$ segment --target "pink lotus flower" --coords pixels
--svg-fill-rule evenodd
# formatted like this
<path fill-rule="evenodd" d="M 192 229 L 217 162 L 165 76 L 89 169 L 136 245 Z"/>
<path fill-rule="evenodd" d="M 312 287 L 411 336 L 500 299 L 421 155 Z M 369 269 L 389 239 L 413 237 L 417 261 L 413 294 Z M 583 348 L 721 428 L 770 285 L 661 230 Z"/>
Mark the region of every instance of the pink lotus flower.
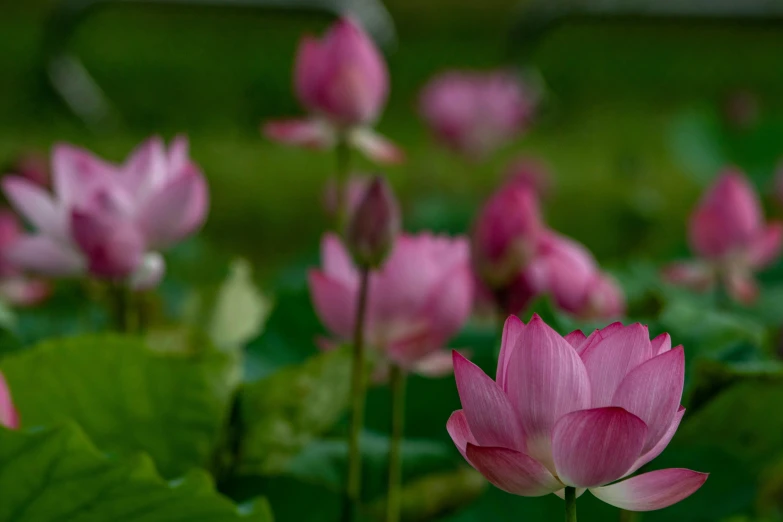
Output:
<path fill-rule="evenodd" d="M 578 331 L 562 338 L 535 315 L 527 326 L 513 316 L 506 321 L 495 382 L 459 353 L 454 353 L 454 372 L 463 409 L 453 413 L 446 427 L 458 449 L 470 464 L 500 489 L 520 496 L 539 496 L 551 493 L 561 494 L 564 487 L 575 487 L 580 495 L 587 488 L 598 498 L 614 506 L 631 511 L 646 511 L 664 508 L 691 496 L 706 480 L 708 475 L 684 469 L 665 469 L 628 477 L 663 451 L 674 435 L 685 412 L 680 403 L 684 380 L 684 353 L 681 345 L 671 350 L 671 339 L 666 333 L 650 341 L 647 328 L 639 324 L 624 326 L 617 322 L 587 336 Z"/>
<path fill-rule="evenodd" d="M 741 172 L 735 169 L 727 169 L 705 194 L 692 215 L 689 224 L 689 241 L 692 251 L 700 257 L 699 261 L 676 263 L 666 268 L 663 276 L 671 282 L 699 290 L 708 289 L 721 279 L 729 293 L 735 299 L 744 303 L 752 302 L 756 298 L 758 290 L 752 274 L 778 258 L 783 244 L 783 224 L 776 221 L 769 224 L 764 222 L 761 204 L 755 191 Z"/>
<path fill-rule="evenodd" d="M 0 371 L 0 426 L 4 426 L 11 429 L 17 429 L 19 426 L 19 415 L 13 404 L 11 395 L 6 381 L 2 373 Z"/>
<path fill-rule="evenodd" d="M 519 135 L 530 124 L 537 101 L 533 93 L 514 74 L 507 71 L 495 71 L 486 73 L 467 71 L 450 71 L 437 76 L 426 85 L 420 97 L 420 113 L 436 137 L 449 147 L 472 158 L 484 158 Z"/>
<path fill-rule="evenodd" d="M 300 42 L 294 73 L 294 87 L 300 102 L 312 115 L 311 119 L 273 121 L 264 125 L 264 132 L 270 139 L 288 144 L 313 148 L 329 148 L 335 146 L 339 139 L 344 139 L 372 159 L 384 163 L 395 163 L 403 160 L 403 153 L 396 146 L 371 130 L 370 126 L 377 120 L 388 96 L 389 86 L 388 73 L 384 59 L 370 38 L 354 18 L 344 17 L 337 22 L 321 41 L 306 35 Z"/>
<path fill-rule="evenodd" d="M 473 288 L 469 267 L 467 241 L 461 238 L 454 239 L 426 234 L 404 235 L 398 237 L 388 259 L 380 269 L 371 273 L 368 297 L 367 325 L 365 334 L 368 344 L 385 358 L 407 370 L 432 375 L 451 371 L 451 362 L 447 352 L 441 349 L 448 340 L 460 330 L 470 314 Z M 335 235 L 326 234 L 321 245 L 322 268 L 309 273 L 309 286 L 315 309 L 321 320 L 339 342 L 349 342 L 352 338 L 355 321 L 359 282 L 359 274 L 344 246 Z"/>
<path fill-rule="evenodd" d="M 28 278 L 13 264 L 6 259 L 6 253 L 16 242 L 21 236 L 20 225 L 17 218 L 12 212 L 5 210 L 0 210 L 0 296 L 9 303 L 16 306 L 30 306 L 40 303 L 50 295 L 50 285 L 46 282 L 41 280 Z"/>
<path fill-rule="evenodd" d="M 538 236 L 543 230 L 544 226 L 540 214 L 536 192 L 529 185 L 511 180 L 491 196 L 479 213 L 473 228 L 471 240 L 471 254 L 473 266 L 482 280 L 492 288 L 502 287 L 515 277 L 532 258 L 537 248 Z"/>
<path fill-rule="evenodd" d="M 592 254 L 581 244 L 571 239 L 553 232 L 547 232 L 539 236 L 538 246 L 534 259 L 525 269 L 525 276 L 530 286 L 536 294 L 548 293 L 560 309 L 586 319 L 594 319 L 618 317 L 624 313 L 625 305 L 622 291 L 612 277 L 601 272 Z"/>
<path fill-rule="evenodd" d="M 115 165 L 105 162 L 87 151 L 61 144 L 54 148 L 52 162 L 53 194 L 23 178 L 12 176 L 3 179 L 3 189 L 11 203 L 37 229 L 35 234 L 21 237 L 7 252 L 7 258 L 20 268 L 52 276 L 77 276 L 89 273 L 95 277 L 126 280 L 133 288 L 150 288 L 158 283 L 164 271 L 164 262 L 157 250 L 169 247 L 197 230 L 205 219 L 208 194 L 205 179 L 196 165 L 189 160 L 187 139 L 181 137 L 174 140 L 167 152 L 161 138 L 152 138 L 135 150 L 123 165 Z"/>

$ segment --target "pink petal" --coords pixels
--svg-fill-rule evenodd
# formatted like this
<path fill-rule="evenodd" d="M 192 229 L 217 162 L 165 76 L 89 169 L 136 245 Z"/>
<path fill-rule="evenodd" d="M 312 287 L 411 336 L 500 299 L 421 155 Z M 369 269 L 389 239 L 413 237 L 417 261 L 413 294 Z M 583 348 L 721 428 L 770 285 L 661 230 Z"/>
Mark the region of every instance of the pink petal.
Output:
<path fill-rule="evenodd" d="M 773 262 L 780 254 L 783 243 L 783 223 L 779 222 L 773 222 L 768 225 L 751 244 L 748 256 L 752 267 L 757 268 L 761 268 L 766 266 Z"/>
<path fill-rule="evenodd" d="M 317 112 L 318 91 L 322 84 L 325 61 L 319 41 L 311 36 L 307 35 L 300 40 L 295 61 L 294 74 L 294 87 L 300 102 L 304 107 L 313 112 Z"/>
<path fill-rule="evenodd" d="M 663 333 L 651 340 L 652 352 L 654 356 L 659 355 L 667 351 L 671 350 L 672 344 L 670 335 L 667 333 Z"/>
<path fill-rule="evenodd" d="M 123 165 L 123 181 L 126 187 L 136 194 L 142 191 L 155 190 L 155 188 L 164 183 L 169 172 L 169 163 L 164 141 L 158 136 L 153 136 L 142 143 L 133 150 Z"/>
<path fill-rule="evenodd" d="M 144 252 L 144 239 L 135 224 L 129 221 L 114 218 L 105 214 L 73 211 L 71 223 L 74 239 L 87 257 L 89 270 L 92 274 L 100 277 L 124 279 L 130 277 L 135 272 L 142 261 Z"/>
<path fill-rule="evenodd" d="M 335 336 L 342 340 L 350 339 L 353 334 L 353 327 L 355 320 L 356 294 L 341 282 L 332 278 L 320 271 L 311 270 L 308 278 L 311 297 L 315 309 L 321 321 Z"/>
<path fill-rule="evenodd" d="M 444 270 L 442 280 L 438 283 L 433 284 L 426 302 L 419 315 L 427 319 L 433 338 L 438 344 L 442 344 L 459 332 L 471 314 L 473 303 L 473 280 L 468 264 L 457 264 L 453 268 Z"/>
<path fill-rule="evenodd" d="M 180 229 L 174 234 L 182 239 L 196 232 L 203 224 L 205 220 L 209 206 L 209 192 L 206 180 L 203 174 L 197 166 L 192 163 L 188 163 L 181 171 L 180 176 L 186 176 L 190 178 L 192 185 L 189 201 L 185 210 Z"/>
<path fill-rule="evenodd" d="M 631 370 L 618 387 L 612 400 L 612 405 L 621 407 L 642 419 L 648 425 L 647 438 L 642 451 L 646 452 L 652 449 L 661 439 L 670 427 L 679 408 L 684 382 L 685 361 L 683 347 L 678 347 L 651 359 Z"/>
<path fill-rule="evenodd" d="M 186 135 L 177 135 L 172 141 L 169 146 L 167 154 L 168 169 L 170 174 L 178 174 L 189 164 L 189 141 Z"/>
<path fill-rule="evenodd" d="M 86 269 L 86 262 L 80 253 L 72 247 L 62 244 L 46 236 L 24 236 L 11 246 L 5 254 L 8 261 L 23 269 L 50 276 L 65 277 L 83 274 Z"/>
<path fill-rule="evenodd" d="M 64 237 L 66 228 L 64 215 L 60 210 L 56 203 L 46 191 L 38 185 L 21 177 L 13 176 L 6 176 L 2 181 L 2 188 L 11 205 L 38 230 L 48 235 L 59 237 Z"/>
<path fill-rule="evenodd" d="M 485 446 L 494 446 L 515 449 L 524 447 L 524 436 L 516 413 L 511 403 L 498 385 L 479 368 L 460 354 L 454 350 L 453 355 L 454 372 L 458 390 L 464 413 L 473 434 L 478 444 Z"/>
<path fill-rule="evenodd" d="M 192 202 L 199 197 L 197 193 L 199 189 L 199 177 L 194 174 L 180 176 L 164 185 L 149 198 L 140 211 L 140 225 L 150 247 L 156 249 L 168 247 L 182 239 L 182 233 L 189 225 L 187 221 Z"/>
<path fill-rule="evenodd" d="M 415 363 L 412 368 L 415 373 L 428 377 L 436 378 L 450 375 L 453 371 L 453 356 L 448 350 L 438 350 L 430 354 L 419 358 Z"/>
<path fill-rule="evenodd" d="M 405 162 L 405 153 L 396 145 L 381 135 L 369 129 L 364 128 L 354 130 L 349 137 L 351 144 L 365 155 L 369 159 L 381 164 L 397 164 Z"/>
<path fill-rule="evenodd" d="M 650 511 L 664 508 L 672 505 L 688 497 L 700 488 L 708 478 L 709 474 L 678 468 L 671 468 L 654 471 L 633 477 L 613 485 L 591 489 L 592 493 L 598 498 L 609 504 L 622 509 L 633 511 Z"/>
<path fill-rule="evenodd" d="M 54 191 L 60 201 L 69 206 L 80 202 L 86 193 L 85 187 L 104 183 L 111 180 L 117 174 L 117 168 L 109 163 L 104 161 L 86 150 L 64 144 L 58 144 L 53 148 L 52 157 L 52 166 Z"/>
<path fill-rule="evenodd" d="M 31 279 L 21 276 L 17 276 L 0 281 L 0 295 L 12 305 L 22 307 L 36 305 L 43 301 L 51 295 L 51 285 L 46 281 L 35 279 Z"/>
<path fill-rule="evenodd" d="M 587 336 L 580 330 L 576 330 L 564 336 L 565 339 L 573 348 L 578 350 L 587 339 Z"/>
<path fill-rule="evenodd" d="M 637 323 L 616 331 L 612 334 L 586 348 L 581 356 L 589 376 L 592 393 L 592 407 L 598 408 L 610 405 L 614 394 L 623 378 L 635 367 L 652 357 L 652 350 L 647 327 Z"/>
<path fill-rule="evenodd" d="M 759 292 L 758 286 L 752 275 L 742 270 L 732 270 L 724 274 L 724 282 L 727 291 L 732 298 L 740 303 L 748 305 L 753 303 L 757 299 Z"/>
<path fill-rule="evenodd" d="M 561 481 L 567 485 L 582 487 L 596 487 L 613 481 L 623 476 L 633 464 L 641 452 L 647 433 L 647 427 L 641 419 L 621 408 L 615 407 L 607 407 L 573 412 L 562 417 L 555 426 L 552 441 L 554 463 Z"/>
<path fill-rule="evenodd" d="M 338 236 L 332 233 L 328 233 L 323 236 L 321 243 L 321 261 L 324 272 L 331 277 L 352 285 L 358 283 L 358 274 L 350 255 L 346 249 Z"/>
<path fill-rule="evenodd" d="M 9 388 L 6 380 L 2 373 L 0 373 L 0 425 L 4 426 L 11 429 L 17 429 L 20 423 L 18 413 L 14 406 Z"/>
<path fill-rule="evenodd" d="M 502 336 L 496 378 L 497 383 L 502 389 L 507 390 L 506 381 L 506 374 L 509 361 L 525 326 L 523 322 L 516 315 L 511 315 L 505 320 Z"/>
<path fill-rule="evenodd" d="M 603 328 L 593 331 L 582 344 L 576 347 L 578 353 L 582 356 L 586 350 L 614 333 L 623 329 L 624 327 L 622 323 L 618 321 L 610 324 Z"/>
<path fill-rule="evenodd" d="M 456 410 L 450 417 L 447 422 L 446 428 L 455 445 L 465 459 L 467 460 L 466 449 L 468 443 L 476 445 L 477 443 L 471 431 L 463 410 Z"/>
<path fill-rule="evenodd" d="M 477 446 L 468 442 L 466 452 L 468 459 L 478 471 L 494 485 L 500 489 L 512 494 L 531 497 L 542 496 L 553 492 L 562 488 L 562 484 L 540 463 L 534 459 L 520 452 L 503 448 Z"/>
<path fill-rule="evenodd" d="M 697 291 L 705 291 L 713 285 L 715 280 L 715 274 L 713 269 L 710 265 L 700 262 L 679 262 L 668 265 L 662 272 L 663 279 L 670 283 L 688 288 Z"/>
<path fill-rule="evenodd" d="M 147 252 L 144 256 L 141 262 L 131 276 L 128 282 L 131 289 L 138 291 L 150 290 L 158 286 L 164 276 L 165 270 L 165 261 L 159 253 L 155 252 Z"/>
<path fill-rule="evenodd" d="M 516 407 L 527 438 L 527 453 L 547 465 L 551 465 L 551 437 L 556 422 L 565 414 L 589 407 L 591 398 L 589 379 L 584 366 L 575 350 L 559 335 L 543 322 L 538 315 L 534 315 L 522 332 L 517 343 L 517 347 L 510 356 L 506 385 L 510 399 Z"/>
<path fill-rule="evenodd" d="M 335 146 L 336 139 L 334 130 L 324 122 L 316 120 L 291 120 L 286 120 L 272 121 L 265 124 L 262 129 L 263 134 L 269 139 L 283 144 L 314 149 L 325 149 Z"/>
<path fill-rule="evenodd" d="M 684 407 L 680 406 L 671 424 L 661 439 L 657 442 L 655 446 L 640 457 L 637 460 L 627 474 L 631 474 L 660 455 L 672 440 L 686 411 Z"/>

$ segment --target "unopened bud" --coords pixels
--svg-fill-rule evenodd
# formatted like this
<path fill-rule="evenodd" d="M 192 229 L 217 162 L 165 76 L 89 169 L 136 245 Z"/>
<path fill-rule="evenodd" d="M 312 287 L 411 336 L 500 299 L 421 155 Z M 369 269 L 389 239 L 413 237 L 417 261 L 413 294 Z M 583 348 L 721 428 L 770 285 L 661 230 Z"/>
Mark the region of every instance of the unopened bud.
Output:
<path fill-rule="evenodd" d="M 376 268 L 382 264 L 392 247 L 395 239 L 400 229 L 400 213 L 397 201 L 390 187 L 382 176 L 376 176 L 370 183 L 350 219 L 346 231 L 346 243 L 357 265 L 364 267 Z"/>

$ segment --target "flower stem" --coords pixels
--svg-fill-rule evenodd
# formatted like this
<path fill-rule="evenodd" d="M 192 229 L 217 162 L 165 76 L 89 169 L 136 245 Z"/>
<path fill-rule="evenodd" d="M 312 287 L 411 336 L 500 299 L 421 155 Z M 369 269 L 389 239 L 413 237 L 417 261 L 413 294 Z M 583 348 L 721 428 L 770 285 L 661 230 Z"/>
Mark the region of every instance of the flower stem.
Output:
<path fill-rule="evenodd" d="M 114 316 L 115 330 L 122 333 L 133 333 L 135 329 L 135 321 L 133 295 L 131 291 L 121 282 L 110 283 L 109 289 L 112 305 L 112 311 Z"/>
<path fill-rule="evenodd" d="M 336 193 L 336 215 L 336 232 L 342 233 L 347 223 L 348 215 L 348 180 L 350 169 L 350 148 L 345 133 L 340 133 L 337 140 L 336 149 Z"/>
<path fill-rule="evenodd" d="M 403 370 L 397 365 L 392 365 L 390 376 L 390 382 L 392 394 L 392 430 L 390 443 L 387 506 L 387 513 L 386 522 L 398 522 L 400 517 L 401 477 L 402 466 L 401 451 L 401 445 L 404 429 L 406 376 Z"/>
<path fill-rule="evenodd" d="M 620 516 L 619 518 L 620 522 L 635 522 L 639 519 L 638 514 L 639 513 L 625 510 L 620 510 Z"/>
<path fill-rule="evenodd" d="M 565 508 L 566 512 L 565 521 L 568 522 L 577 522 L 576 505 L 576 488 L 567 486 L 564 491 L 565 501 Z"/>
<path fill-rule="evenodd" d="M 360 435 L 363 425 L 365 401 L 365 388 L 364 375 L 365 371 L 364 352 L 364 325 L 366 316 L 370 269 L 362 266 L 361 270 L 358 302 L 354 332 L 351 390 L 352 413 L 348 444 L 349 448 L 348 463 L 347 493 L 343 508 L 344 520 L 354 520 L 361 496 L 361 463 Z"/>

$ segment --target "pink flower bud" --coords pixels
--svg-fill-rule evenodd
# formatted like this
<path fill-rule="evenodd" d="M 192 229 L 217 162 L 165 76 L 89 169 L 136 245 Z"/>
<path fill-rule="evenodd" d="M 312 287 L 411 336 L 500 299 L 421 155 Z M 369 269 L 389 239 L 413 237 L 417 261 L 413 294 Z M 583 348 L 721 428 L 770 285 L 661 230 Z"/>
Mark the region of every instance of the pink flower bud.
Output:
<path fill-rule="evenodd" d="M 515 277 L 534 255 L 536 247 L 537 236 L 543 227 L 535 191 L 529 186 L 525 184 L 510 182 L 499 189 L 485 204 L 479 213 L 472 230 L 471 253 L 473 265 L 479 276 L 489 287 L 496 288 L 503 286 Z"/>
<path fill-rule="evenodd" d="M 586 488 L 600 500 L 625 510 L 642 511 L 661 509 L 681 501 L 698 490 L 708 478 L 707 474 L 680 468 L 657 470 L 628 477 L 661 454 L 671 441 L 686 411 L 680 404 L 684 384 L 685 358 L 682 346 L 672 349 L 668 334 L 650 340 L 646 325 L 614 323 L 587 336 L 578 331 L 562 337 L 535 314 L 527 325 L 512 315 L 505 324 L 495 381 L 460 354 L 454 353 L 454 374 L 462 408 L 451 415 L 445 427 L 459 451 L 472 466 L 499 489 L 520 496 L 562 495 L 563 487 Z"/>
<path fill-rule="evenodd" d="M 507 71 L 496 71 L 487 73 L 464 71 L 450 71 L 437 76 L 426 85 L 420 97 L 420 113 L 435 136 L 451 148 L 473 158 L 484 158 L 519 135 L 530 124 L 537 101 L 536 96 L 514 74 Z"/>
<path fill-rule="evenodd" d="M 349 216 L 353 213 L 361 201 L 372 180 L 372 177 L 363 175 L 351 175 L 342 189 L 343 191 L 342 197 L 347 206 Z M 329 216 L 335 216 L 338 212 L 338 188 L 335 180 L 331 179 L 327 183 L 324 189 L 323 196 L 323 204 L 325 212 Z"/>
<path fill-rule="evenodd" d="M 515 159 L 509 164 L 506 170 L 506 183 L 512 184 L 516 184 L 530 187 L 540 197 L 549 196 L 553 189 L 553 178 L 548 166 L 536 158 L 532 158 L 524 156 Z"/>
<path fill-rule="evenodd" d="M 346 232 L 346 243 L 357 265 L 376 268 L 382 264 L 389 252 L 400 229 L 400 213 L 398 204 L 391 189 L 383 177 L 377 175 L 371 181 L 362 198 L 351 215 Z"/>
<path fill-rule="evenodd" d="M 0 425 L 4 426 L 11 429 L 17 429 L 19 426 L 19 415 L 13 404 L 11 394 L 6 380 L 2 373 L 0 373 Z"/>
<path fill-rule="evenodd" d="M 378 116 L 385 103 L 388 93 L 388 74 L 383 57 L 356 20 L 349 18 L 342 18 L 333 26 L 321 41 L 307 36 L 301 41 L 296 61 L 294 82 L 296 91 L 302 104 L 312 112 L 324 115 L 328 119 L 342 126 L 351 126 L 372 123 Z"/>

